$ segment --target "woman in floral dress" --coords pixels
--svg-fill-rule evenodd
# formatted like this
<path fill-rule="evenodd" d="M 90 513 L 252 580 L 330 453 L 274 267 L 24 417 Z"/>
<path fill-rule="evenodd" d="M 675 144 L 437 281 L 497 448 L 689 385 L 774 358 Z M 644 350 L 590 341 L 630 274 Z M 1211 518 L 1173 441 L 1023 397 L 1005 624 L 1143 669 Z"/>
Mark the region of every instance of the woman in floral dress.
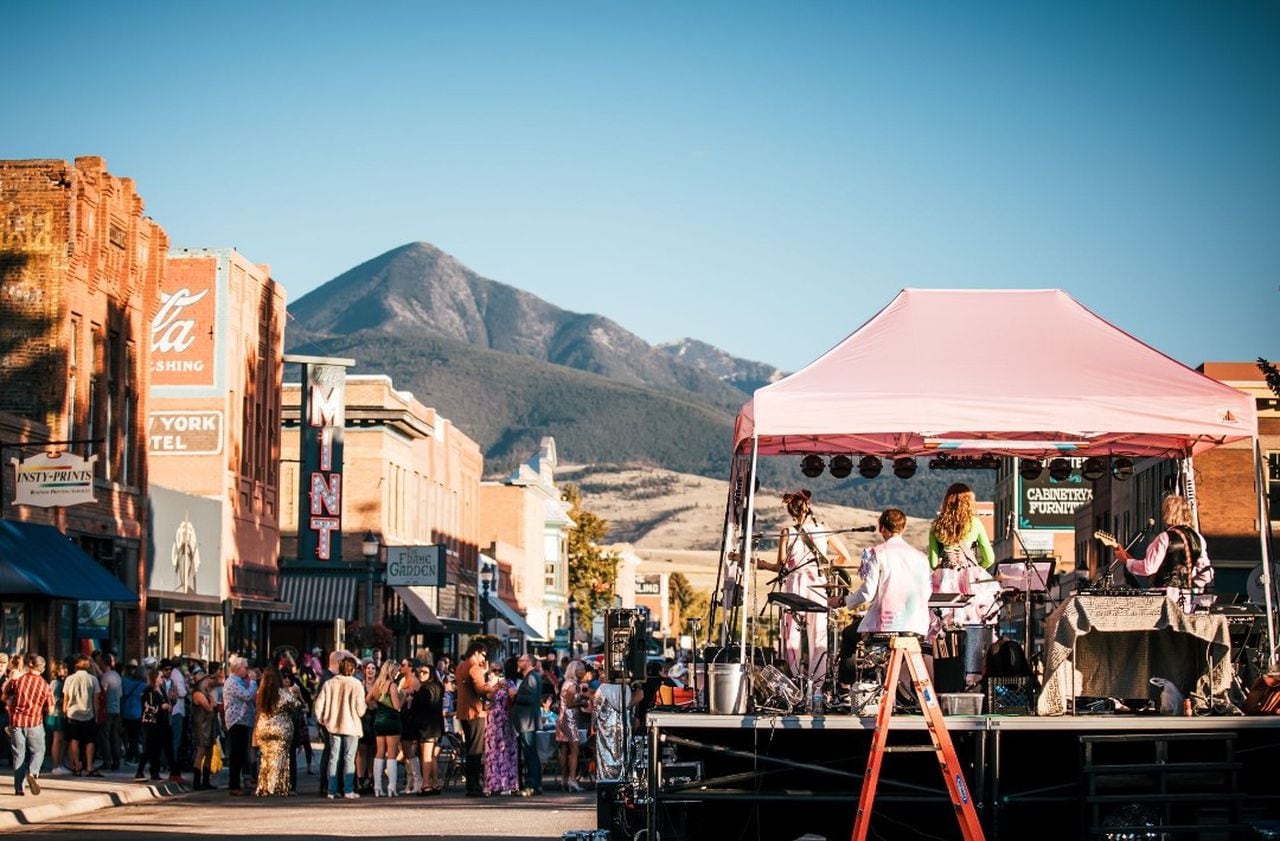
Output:
<path fill-rule="evenodd" d="M 254 742 L 259 748 L 260 762 L 255 795 L 260 796 L 288 796 L 290 792 L 289 774 L 294 732 L 293 713 L 303 705 L 295 691 L 284 686 L 279 669 L 273 665 L 263 673 L 257 696 L 258 713 L 254 733 Z"/>
<path fill-rule="evenodd" d="M 492 697 L 484 737 L 485 741 L 483 789 L 486 795 L 515 792 L 519 790 L 517 753 L 518 745 L 509 714 L 510 707 L 514 698 L 516 683 L 511 678 L 511 674 L 516 672 L 516 658 L 510 656 L 502 666 L 503 674 L 491 673 L 490 677 L 496 681 L 499 688 Z"/>

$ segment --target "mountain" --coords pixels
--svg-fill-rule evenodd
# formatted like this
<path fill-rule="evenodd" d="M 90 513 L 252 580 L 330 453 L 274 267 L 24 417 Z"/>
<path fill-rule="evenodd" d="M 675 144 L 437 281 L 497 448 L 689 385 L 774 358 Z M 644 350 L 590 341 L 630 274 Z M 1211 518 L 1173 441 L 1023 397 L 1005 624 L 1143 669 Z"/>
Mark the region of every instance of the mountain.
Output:
<path fill-rule="evenodd" d="M 349 335 L 287 340 L 291 352 L 354 358 L 358 363 L 351 373 L 381 373 L 390 376 L 398 389 L 412 392 L 417 400 L 440 411 L 479 444 L 485 455 L 485 470 L 488 475 L 506 473 L 534 453 L 543 435 L 555 435 L 561 452 L 575 460 L 591 463 L 624 461 L 640 465 L 660 465 L 688 473 L 722 477 L 728 474 L 733 416 L 729 411 L 673 393 L 615 381 L 605 377 L 517 355 L 489 350 L 455 340 L 420 334 L 393 335 L 377 330 L 363 330 Z"/>
<path fill-rule="evenodd" d="M 723 382 L 730 384 L 747 395 L 753 394 L 756 389 L 782 379 L 786 375 L 775 367 L 762 363 L 741 359 L 704 342 L 689 337 L 677 341 L 656 345 L 657 349 L 701 371 L 711 374 Z"/>
<path fill-rule="evenodd" d="M 347 271 L 291 304 L 285 341 L 290 352 L 355 358 L 355 373 L 384 373 L 424 404 L 436 408 L 481 445 L 487 475 L 505 473 L 534 453 L 542 436 L 555 435 L 562 457 L 576 463 L 655 467 L 720 479 L 728 475 L 734 415 L 755 387 L 780 379 L 781 371 L 765 364 L 739 359 L 701 341 L 687 339 L 655 347 L 604 316 L 569 312 L 512 286 L 484 278 L 429 243 L 412 243 L 387 252 Z M 892 501 L 912 515 L 931 518 L 947 482 L 962 478 L 922 472 L 908 483 L 885 476 L 873 481 L 801 478 L 797 459 L 765 459 L 761 464 L 762 483 L 775 487 L 810 487 L 824 501 L 875 510 Z M 984 473 L 973 483 L 981 498 L 989 498 L 994 482 Z"/>
<path fill-rule="evenodd" d="M 745 393 L 719 376 L 654 347 L 606 317 L 564 310 L 520 289 L 482 277 L 433 245 L 421 242 L 401 246 L 353 268 L 296 301 L 289 309 L 296 335 L 303 339 L 364 333 L 382 333 L 398 336 L 434 336 L 600 375 L 616 382 L 691 395 L 702 402 L 735 412 L 746 399 Z"/>

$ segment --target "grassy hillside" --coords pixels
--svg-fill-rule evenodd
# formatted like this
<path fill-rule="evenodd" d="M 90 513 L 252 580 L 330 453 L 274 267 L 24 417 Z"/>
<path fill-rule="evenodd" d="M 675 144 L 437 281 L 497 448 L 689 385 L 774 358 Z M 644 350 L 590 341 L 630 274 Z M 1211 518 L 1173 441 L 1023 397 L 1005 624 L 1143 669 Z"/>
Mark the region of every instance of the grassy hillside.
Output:
<path fill-rule="evenodd" d="M 289 347 L 296 352 L 351 357 L 358 362 L 352 373 L 381 373 L 390 376 L 398 389 L 411 391 L 419 401 L 438 410 L 479 443 L 486 456 L 486 473 L 505 472 L 535 453 L 541 436 L 554 435 L 563 458 L 579 462 L 620 461 L 663 466 L 682 472 L 722 477 L 728 474 L 733 416 L 728 412 L 665 392 L 618 383 L 604 377 L 501 352 L 485 350 L 455 340 L 417 336 L 394 337 L 380 332 L 364 332 L 346 336 L 304 341 Z"/>

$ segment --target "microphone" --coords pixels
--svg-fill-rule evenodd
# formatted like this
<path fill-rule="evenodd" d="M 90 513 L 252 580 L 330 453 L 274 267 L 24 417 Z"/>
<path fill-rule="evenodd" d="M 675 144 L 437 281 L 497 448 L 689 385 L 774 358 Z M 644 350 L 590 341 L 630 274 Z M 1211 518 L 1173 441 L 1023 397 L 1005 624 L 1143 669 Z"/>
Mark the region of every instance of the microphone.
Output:
<path fill-rule="evenodd" d="M 870 525 L 869 526 L 857 527 L 853 527 L 846 530 L 846 531 L 851 532 L 873 532 L 877 531 L 878 527 Z"/>
<path fill-rule="evenodd" d="M 1146 523 L 1138 533 L 1134 537 L 1134 541 L 1146 535 L 1149 530 L 1156 525 L 1154 518 L 1148 518 Z M 1131 546 L 1133 541 L 1131 541 Z"/>

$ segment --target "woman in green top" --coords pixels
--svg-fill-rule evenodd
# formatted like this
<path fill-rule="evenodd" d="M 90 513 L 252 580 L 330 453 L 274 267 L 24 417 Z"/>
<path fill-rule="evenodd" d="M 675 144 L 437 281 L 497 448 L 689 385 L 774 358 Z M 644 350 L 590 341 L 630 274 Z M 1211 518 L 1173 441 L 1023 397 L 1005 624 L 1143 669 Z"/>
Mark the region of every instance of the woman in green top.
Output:
<path fill-rule="evenodd" d="M 928 556 L 935 593 L 960 593 L 974 596 L 966 607 L 942 610 L 944 624 L 961 625 L 986 623 L 999 593 L 999 585 L 986 570 L 994 563 L 994 555 L 990 541 L 976 514 L 974 492 L 964 483 L 954 483 L 947 489 L 938 514 L 930 530 Z"/>

